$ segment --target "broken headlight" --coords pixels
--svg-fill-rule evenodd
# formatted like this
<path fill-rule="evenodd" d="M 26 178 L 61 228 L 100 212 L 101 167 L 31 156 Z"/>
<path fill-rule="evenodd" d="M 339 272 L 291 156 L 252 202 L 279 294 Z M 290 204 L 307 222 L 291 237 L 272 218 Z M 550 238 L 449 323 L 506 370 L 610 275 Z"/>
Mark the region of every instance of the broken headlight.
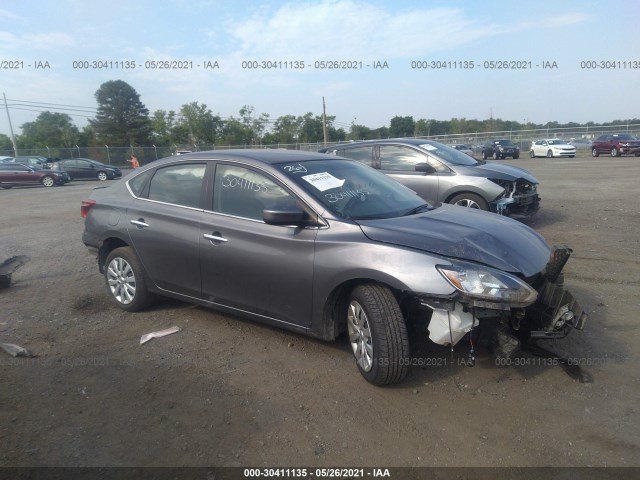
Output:
<path fill-rule="evenodd" d="M 438 265 L 437 269 L 449 283 L 462 293 L 474 299 L 491 302 L 509 303 L 513 306 L 527 306 L 533 303 L 537 297 L 537 292 L 525 283 L 511 274 L 479 265 L 462 262 L 454 262 L 453 265 Z"/>

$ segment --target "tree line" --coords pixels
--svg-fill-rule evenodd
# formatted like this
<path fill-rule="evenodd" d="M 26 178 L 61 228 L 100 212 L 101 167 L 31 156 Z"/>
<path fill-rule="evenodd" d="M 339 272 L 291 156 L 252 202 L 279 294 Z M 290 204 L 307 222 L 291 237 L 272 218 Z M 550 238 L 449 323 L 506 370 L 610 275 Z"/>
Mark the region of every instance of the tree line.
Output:
<path fill-rule="evenodd" d="M 103 83 L 96 92 L 97 114 L 80 130 L 67 114 L 47 111 L 40 113 L 35 121 L 24 123 L 21 127 L 22 133 L 17 138 L 18 148 L 73 147 L 77 145 L 84 147 L 104 146 L 121 147 L 152 146 L 163 147 L 175 146 L 195 148 L 199 145 L 267 145 L 323 142 L 323 116 L 309 112 L 301 116 L 285 115 L 272 120 L 268 113 L 256 113 L 253 106 L 246 105 L 239 109 L 238 115 L 224 118 L 215 113 L 205 104 L 195 101 L 182 105 L 178 111 L 160 109 L 150 113 L 133 87 L 120 79 Z M 552 122 L 541 124 L 494 119 L 481 120 L 458 118 L 448 120 L 420 119 L 416 120 L 411 116 L 394 116 L 387 126 L 372 128 L 353 122 L 347 129 L 335 126 L 335 116 L 326 116 L 329 141 L 338 141 L 417 136 L 432 136 L 497 131 L 514 131 L 526 129 L 565 128 L 595 126 L 595 122 L 579 123 L 571 122 L 563 124 Z M 12 146 L 9 136 L 0 133 L 0 150 L 10 150 Z M 612 121 L 601 125 L 624 125 L 630 123 L 640 123 L 640 119 Z"/>

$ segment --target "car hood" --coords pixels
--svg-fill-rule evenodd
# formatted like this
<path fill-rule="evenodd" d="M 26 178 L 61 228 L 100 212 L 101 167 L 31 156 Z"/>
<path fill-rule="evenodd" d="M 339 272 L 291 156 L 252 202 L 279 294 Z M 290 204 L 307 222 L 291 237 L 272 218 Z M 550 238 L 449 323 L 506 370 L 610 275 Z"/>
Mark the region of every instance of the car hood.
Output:
<path fill-rule="evenodd" d="M 456 167 L 456 171 L 459 172 L 463 168 L 465 174 L 475 176 L 505 180 L 514 181 L 521 178 L 532 184 L 539 184 L 538 179 L 526 170 L 518 167 L 502 163 L 492 162 L 486 162 L 486 163 L 473 166 Z"/>
<path fill-rule="evenodd" d="M 504 271 L 531 277 L 544 269 L 550 257 L 550 247 L 538 233 L 518 221 L 491 213 L 445 204 L 426 213 L 387 219 L 365 220 L 357 220 L 364 234 L 371 240 L 417 249 L 439 255 L 481 263 Z"/>

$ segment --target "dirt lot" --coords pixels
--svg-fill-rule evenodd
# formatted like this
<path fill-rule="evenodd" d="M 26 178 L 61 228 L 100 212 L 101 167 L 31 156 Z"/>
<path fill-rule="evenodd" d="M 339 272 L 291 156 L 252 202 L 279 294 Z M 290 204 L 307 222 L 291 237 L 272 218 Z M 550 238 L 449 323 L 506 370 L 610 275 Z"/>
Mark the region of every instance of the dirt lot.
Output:
<path fill-rule="evenodd" d="M 591 466 L 640 466 L 640 377 L 638 343 L 640 300 L 640 204 L 637 200 L 640 158 L 522 159 L 508 162 L 531 170 L 541 181 L 542 210 L 526 222 L 553 243 L 568 243 L 575 251 L 565 270 L 566 282 L 590 316 L 585 331 L 545 345 L 577 361 L 595 378 L 592 384 L 579 383 L 558 366 L 546 366 L 527 353 L 517 356 L 525 365 L 502 368 L 494 365 L 486 351 L 480 351 L 475 368 L 458 365 L 457 358 L 465 358 L 468 346 L 462 341 L 451 358 L 448 350 L 416 348 L 416 359 L 436 359 L 439 366 L 415 367 L 402 385 L 386 389 L 368 385 L 358 373 L 345 337 L 334 343 L 325 343 L 171 300 L 152 310 L 136 314 L 121 312 L 109 299 L 94 260 L 82 244 L 79 204 L 98 183 L 77 182 L 61 188 L 18 188 L 0 191 L 0 260 L 21 253 L 31 260 L 15 273 L 12 288 L 0 292 L 0 342 L 20 344 L 38 354 L 36 359 L 13 358 L 0 350 L 0 466 Z M 142 334 L 176 325 L 181 332 L 139 346 Z"/>

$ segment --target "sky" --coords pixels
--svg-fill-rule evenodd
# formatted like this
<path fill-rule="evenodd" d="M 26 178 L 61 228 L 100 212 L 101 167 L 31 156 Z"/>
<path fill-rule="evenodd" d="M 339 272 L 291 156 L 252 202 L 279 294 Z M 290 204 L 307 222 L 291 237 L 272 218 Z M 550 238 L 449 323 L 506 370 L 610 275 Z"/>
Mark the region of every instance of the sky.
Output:
<path fill-rule="evenodd" d="M 95 91 L 107 80 L 122 80 L 133 86 L 148 109 L 179 110 L 182 104 L 198 101 L 223 118 L 235 116 L 244 105 L 253 105 L 255 114 L 268 113 L 273 121 L 283 115 L 321 114 L 324 96 L 327 113 L 336 117 L 336 124 L 347 129 L 353 123 L 375 128 L 388 125 L 394 116 L 444 120 L 460 118 L 484 120 L 492 117 L 521 122 L 603 122 L 640 117 L 640 37 L 637 33 L 640 4 L 637 0 L 434 1 L 318 0 L 314 1 L 178 0 L 93 0 L 0 0 L 0 90 L 5 94 L 15 134 L 19 134 L 21 125 L 34 119 L 49 104 L 49 110 L 70 114 L 75 124 L 82 128 L 97 109 Z M 0 132 L 9 135 L 7 112 L 0 98 Z M 158 62 L 168 62 L 169 68 L 158 69 Z"/>

